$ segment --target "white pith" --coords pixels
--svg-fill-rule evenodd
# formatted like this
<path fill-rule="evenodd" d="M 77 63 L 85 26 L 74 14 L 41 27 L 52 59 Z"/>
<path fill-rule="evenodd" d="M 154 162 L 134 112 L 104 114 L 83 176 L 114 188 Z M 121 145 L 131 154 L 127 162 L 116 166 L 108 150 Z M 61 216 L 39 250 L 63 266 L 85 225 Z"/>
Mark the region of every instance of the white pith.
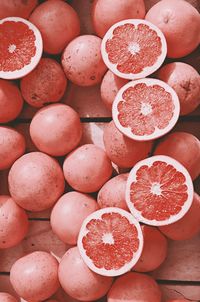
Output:
<path fill-rule="evenodd" d="M 130 53 L 134 55 L 140 52 L 140 47 L 138 43 L 134 42 L 133 42 L 129 44 L 128 49 L 130 52 Z"/>
<path fill-rule="evenodd" d="M 161 187 L 162 186 L 158 183 L 153 183 L 151 187 L 151 193 L 155 195 L 160 196 L 162 192 Z"/>
<path fill-rule="evenodd" d="M 8 48 L 8 50 L 11 54 L 12 53 L 16 50 L 16 45 L 14 44 L 10 44 Z"/>
<path fill-rule="evenodd" d="M 113 243 L 114 245 L 114 239 L 112 233 L 105 233 L 102 238 L 103 243 L 112 245 Z"/>
<path fill-rule="evenodd" d="M 151 104 L 147 103 L 142 103 L 141 107 L 141 111 L 142 115 L 146 116 L 152 112 L 152 108 Z"/>

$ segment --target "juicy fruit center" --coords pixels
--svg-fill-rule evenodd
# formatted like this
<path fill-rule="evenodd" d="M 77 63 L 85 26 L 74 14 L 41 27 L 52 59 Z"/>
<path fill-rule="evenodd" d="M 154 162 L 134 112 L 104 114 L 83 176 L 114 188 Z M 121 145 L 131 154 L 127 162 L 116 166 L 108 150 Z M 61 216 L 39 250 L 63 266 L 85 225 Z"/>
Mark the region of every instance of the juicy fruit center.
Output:
<path fill-rule="evenodd" d="M 8 52 L 11 53 L 13 53 L 16 49 L 16 45 L 14 44 L 10 44 L 8 48 Z"/>
<path fill-rule="evenodd" d="M 152 107 L 151 104 L 147 103 L 142 103 L 141 106 L 141 113 L 145 116 L 146 116 L 151 113 L 152 113 L 153 109 L 152 111 Z"/>
<path fill-rule="evenodd" d="M 162 192 L 161 187 L 162 186 L 158 183 L 153 183 L 151 187 L 151 193 L 155 195 L 160 196 Z"/>
<path fill-rule="evenodd" d="M 133 55 L 140 52 L 140 45 L 138 43 L 134 42 L 133 42 L 129 44 L 128 48 L 129 52 Z"/>
<path fill-rule="evenodd" d="M 114 239 L 112 233 L 106 233 L 102 236 L 102 240 L 104 244 L 114 244 Z"/>

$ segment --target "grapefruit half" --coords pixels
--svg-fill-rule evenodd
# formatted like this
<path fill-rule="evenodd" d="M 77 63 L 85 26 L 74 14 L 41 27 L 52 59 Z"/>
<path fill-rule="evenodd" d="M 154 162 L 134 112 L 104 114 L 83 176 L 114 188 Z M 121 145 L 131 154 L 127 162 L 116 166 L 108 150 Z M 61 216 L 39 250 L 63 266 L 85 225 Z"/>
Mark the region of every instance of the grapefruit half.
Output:
<path fill-rule="evenodd" d="M 159 155 L 161 156 L 153 156 L 137 163 L 130 172 L 127 183 L 126 192 L 126 201 L 129 208 L 134 217 L 139 221 L 149 225 L 159 226 L 163 225 L 167 225 L 177 221 L 183 217 L 188 212 L 193 200 L 193 184 L 190 176 L 187 170 L 177 161 L 167 156 Z"/>
<path fill-rule="evenodd" d="M 1 52 L 0 61 L 0 78 L 7 79 L 17 79 L 22 77 L 26 75 L 32 71 L 36 66 L 39 62 L 42 55 L 43 48 L 43 44 L 41 35 L 39 31 L 33 24 L 26 20 L 22 18 L 18 17 L 8 17 L 0 20 L 0 54 Z"/>
<path fill-rule="evenodd" d="M 157 79 L 147 78 L 143 79 L 132 81 L 123 86 L 118 92 L 113 104 L 112 110 L 112 114 L 115 125 L 123 134 L 132 139 L 139 141 L 146 141 L 155 139 L 164 135 L 172 129 L 178 120 L 180 111 L 180 105 L 178 97 L 175 91 L 167 84 Z"/>
<path fill-rule="evenodd" d="M 162 32 L 154 25 L 146 20 L 136 19 L 129 19 L 118 22 L 109 28 L 102 41 L 101 50 L 103 59 L 108 68 L 116 75 L 122 78 L 135 80 L 133 79 L 143 78 L 151 74 L 161 66 L 166 56 L 167 50 L 166 41 Z"/>
<path fill-rule="evenodd" d="M 81 228 L 78 239 L 78 248 L 83 259 L 89 268 L 93 271 L 101 275 L 108 276 L 117 276 L 125 273 L 130 270 L 138 260 L 142 252 L 143 244 L 143 237 L 141 228 L 139 224 L 131 214 L 121 208 L 109 207 L 97 211 L 88 216 L 84 221 Z"/>

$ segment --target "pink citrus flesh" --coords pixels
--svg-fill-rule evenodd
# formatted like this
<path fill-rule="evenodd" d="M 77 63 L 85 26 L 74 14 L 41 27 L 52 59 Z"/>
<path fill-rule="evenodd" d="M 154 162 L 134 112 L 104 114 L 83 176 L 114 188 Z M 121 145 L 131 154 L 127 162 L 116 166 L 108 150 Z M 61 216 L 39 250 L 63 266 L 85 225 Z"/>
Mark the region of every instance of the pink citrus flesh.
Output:
<path fill-rule="evenodd" d="M 17 79 L 22 77 L 26 75 L 32 71 L 36 66 L 39 62 L 42 55 L 43 48 L 43 44 L 41 35 L 38 29 L 30 22 L 22 18 L 18 17 L 8 17 L 0 20 L 0 36 L 2 36 L 0 48 L 1 55 L 0 62 L 0 78 L 7 79 Z"/>
<path fill-rule="evenodd" d="M 84 221 L 81 228 L 78 239 L 78 248 L 83 259 L 89 268 L 93 271 L 101 275 L 108 276 L 117 276 L 125 273 L 131 269 L 138 260 L 141 254 L 143 245 L 143 237 L 140 225 L 130 213 L 122 209 L 113 207 L 109 207 L 97 211 L 88 216 Z"/>
<path fill-rule="evenodd" d="M 190 176 L 187 170 L 177 161 L 170 157 L 159 155 L 161 156 L 152 156 L 137 163 L 130 172 L 127 183 L 126 192 L 126 202 L 131 212 L 137 220 L 146 224 L 156 226 L 167 225 L 175 222 L 182 218 L 187 213 L 191 206 L 193 198 L 193 184 Z"/>
<path fill-rule="evenodd" d="M 168 85 L 162 81 L 155 79 L 147 78 L 129 82 L 120 89 L 113 103 L 112 112 L 114 122 L 117 128 L 125 135 L 133 140 L 142 141 L 152 140 L 162 136 L 169 132 L 175 125 L 179 117 L 180 109 L 180 105 L 178 97 L 174 90 Z"/>
<path fill-rule="evenodd" d="M 106 33 L 102 41 L 101 50 L 103 59 L 108 68 L 119 77 L 132 80 L 143 78 L 151 74 L 161 66 L 166 56 L 167 51 L 165 38 L 162 32 L 155 26 L 151 23 L 147 21 L 139 19 L 127 19 L 114 24 Z"/>

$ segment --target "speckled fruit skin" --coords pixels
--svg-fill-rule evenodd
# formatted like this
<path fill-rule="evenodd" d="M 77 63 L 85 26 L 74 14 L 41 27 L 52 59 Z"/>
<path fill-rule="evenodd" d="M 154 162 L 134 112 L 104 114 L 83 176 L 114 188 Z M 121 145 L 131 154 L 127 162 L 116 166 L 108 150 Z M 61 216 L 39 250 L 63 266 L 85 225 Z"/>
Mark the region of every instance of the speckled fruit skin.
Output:
<path fill-rule="evenodd" d="M 18 300 L 14 297 L 9 294 L 10 293 L 0 292 L 0 301 L 3 302 L 18 302 Z"/>
<path fill-rule="evenodd" d="M 193 237 L 199 233 L 200 231 L 200 196 L 196 193 L 194 193 L 193 203 L 192 204 L 189 210 L 182 219 L 181 219 L 175 223 L 165 226 L 159 227 L 159 228 L 164 235 L 173 240 L 187 240 Z"/>
<path fill-rule="evenodd" d="M 34 143 L 39 150 L 53 156 L 61 156 L 65 155 L 74 149 L 79 143 L 82 136 L 82 125 L 80 121 L 79 115 L 70 107 L 66 105 L 62 104 L 54 104 L 45 107 L 41 109 L 36 113 L 31 122 L 30 127 L 30 135 Z"/>
<path fill-rule="evenodd" d="M 162 0 L 144 0 L 146 9 L 146 12 L 154 5 Z M 196 8 L 200 13 L 200 4 L 199 0 L 186 0 L 186 1 Z"/>
<path fill-rule="evenodd" d="M 5 1 L 4 0 L 0 1 L 0 19 L 1 19 L 12 16 L 17 17 L 21 17 L 27 19 L 30 15 L 33 10 L 37 5 L 38 4 L 38 0 L 25 0 L 27 1 L 19 0 L 9 0 Z"/>
<path fill-rule="evenodd" d="M 64 174 L 66 180 L 69 184 L 71 186 L 76 190 L 85 193 L 89 193 L 98 191 L 111 176 L 112 174 L 112 167 L 111 162 L 107 156 L 104 150 L 92 144 L 87 144 L 78 148 L 70 153 L 66 158 L 64 162 L 63 168 Z"/>
<path fill-rule="evenodd" d="M 0 197 L 0 249 L 8 248 L 12 247 L 16 245 L 24 238 L 28 231 L 28 225 L 29 227 L 28 218 L 26 212 L 20 207 L 16 204 L 10 196 L 2 195 Z"/>
<path fill-rule="evenodd" d="M 18 88 L 13 82 L 0 79 L 0 123 L 6 123 L 15 119 L 20 113 L 22 109 L 23 105 L 23 100 L 20 92 Z"/>
<path fill-rule="evenodd" d="M 174 299 L 176 300 L 172 299 L 174 300 L 169 300 L 166 302 L 189 302 L 191 300 L 181 299 Z"/>
<path fill-rule="evenodd" d="M 190 113 L 196 109 L 200 104 L 200 76 L 198 72 L 190 65 L 185 63 L 179 62 L 175 62 L 166 65 L 158 71 L 157 76 L 160 80 L 162 80 L 168 84 L 174 89 L 177 94 L 179 98 L 180 104 L 180 115 L 185 115 Z"/>
<path fill-rule="evenodd" d="M 149 272 L 154 270 L 160 266 L 164 261 L 167 255 L 167 240 L 163 234 L 155 227 L 148 226 L 143 224 L 142 229 L 142 230 L 144 238 L 144 243 L 143 250 L 141 256 L 139 260 L 133 268 L 134 271 L 141 272 Z"/>
<path fill-rule="evenodd" d="M 69 80 L 76 84 L 80 86 L 91 86 L 100 83 L 107 69 L 107 68 L 102 59 L 100 48 L 101 46 L 101 40 L 99 37 L 92 35 L 83 35 L 78 37 L 69 43 L 65 49 L 62 56 L 62 65 L 64 69 L 66 75 Z"/>
<path fill-rule="evenodd" d="M 199 45 L 200 41 L 200 16 L 198 12 L 192 5 L 185 1 L 181 0 L 162 0 L 153 6 L 148 12 L 145 17 L 145 19 L 153 23 L 154 25 L 158 26 L 165 36 L 167 43 L 167 56 L 173 58 L 179 58 L 185 56 L 189 54 Z"/>
<path fill-rule="evenodd" d="M 50 220 L 52 229 L 55 234 L 64 242 L 70 245 L 76 245 L 80 229 L 83 222 L 86 217 L 95 211 L 99 209 L 99 207 L 95 199 L 88 195 L 82 193 L 76 192 L 70 192 L 63 195 L 58 201 L 55 205 L 52 211 Z"/>
<path fill-rule="evenodd" d="M 96 0 L 93 2 L 92 11 L 92 16 L 93 26 L 97 35 L 101 37 L 103 37 L 109 28 L 114 24 L 125 19 L 143 19 L 145 15 L 145 8 L 144 1 L 142 0 L 115 0 L 113 3 L 113 0 Z"/>
<path fill-rule="evenodd" d="M 17 260 L 13 265 L 10 272 L 10 280 L 12 285 L 19 296 L 26 300 L 34 302 L 42 301 L 48 298 L 53 294 L 54 294 L 59 287 L 58 274 L 58 263 L 56 259 L 50 254 L 46 252 L 41 251 L 37 251 L 27 255 Z"/>
<path fill-rule="evenodd" d="M 80 34 L 80 22 L 78 16 L 76 12 L 70 5 L 63 1 L 59 0 L 50 0 L 46 1 L 38 6 L 31 15 L 29 20 L 39 29 L 42 35 L 44 51 L 50 54 L 58 54 L 62 52 L 64 48 L 69 42 Z"/>
<path fill-rule="evenodd" d="M 133 272 L 130 272 L 118 278 L 113 284 L 109 292 L 108 293 L 107 301 L 110 302 L 140 302 L 138 301 L 145 302 L 161 302 L 161 291 L 159 287 L 153 278 L 147 275 L 137 273 Z"/>
<path fill-rule="evenodd" d="M 27 210 L 34 211 L 41 211 L 51 207 L 58 199 L 64 191 L 64 177 L 61 168 L 56 160 L 49 156 L 43 153 L 39 152 L 32 152 L 27 154 L 26 154 L 17 160 L 13 165 L 10 170 L 8 178 L 9 184 L 9 189 L 12 197 L 18 205 L 22 207 Z"/>
<path fill-rule="evenodd" d="M 120 132 L 115 125 L 113 121 L 111 121 L 105 128 L 103 136 L 104 143 L 106 152 L 108 156 L 111 160 L 113 162 L 117 165 L 122 168 L 129 168 L 134 166 L 138 161 L 143 159 L 146 158 L 151 151 L 153 143 L 152 141 L 142 142 L 135 141 L 127 137 Z"/>
<path fill-rule="evenodd" d="M 63 71 L 59 63 L 52 59 L 48 58 L 42 58 L 41 60 L 35 69 L 21 80 L 20 86 L 22 94 L 26 102 L 30 104 L 31 106 L 39 108 L 48 103 L 53 103 L 57 102 L 61 99 L 64 94 L 67 84 L 67 80 Z"/>
<path fill-rule="evenodd" d="M 84 262 L 80 255 L 77 247 L 69 249 L 63 257 L 60 263 L 58 273 L 60 282 L 62 287 L 67 294 L 80 301 L 91 301 L 96 300 L 102 297 L 107 293 L 111 286 L 113 278 L 99 275 L 91 271 Z"/>
<path fill-rule="evenodd" d="M 112 207 L 116 207 L 121 208 L 127 211 L 129 211 L 128 207 L 126 203 L 125 196 L 126 184 L 128 177 L 128 173 L 124 174 L 121 174 L 114 177 L 107 181 L 100 190 L 97 197 L 97 201 L 100 207 L 101 208 Z"/>
<path fill-rule="evenodd" d="M 10 168 L 13 163 L 21 156 L 24 154 L 26 145 L 25 144 L 25 140 L 22 134 L 21 134 L 13 128 L 5 126 L 0 126 L 0 170 L 4 170 Z"/>
<path fill-rule="evenodd" d="M 200 173 L 200 142 L 196 137 L 189 133 L 183 132 L 174 132 L 164 137 L 157 146 L 154 152 L 154 155 L 166 155 L 171 157 L 175 159 L 181 163 L 187 169 L 190 174 L 190 175 L 193 180 L 197 178 Z"/>

